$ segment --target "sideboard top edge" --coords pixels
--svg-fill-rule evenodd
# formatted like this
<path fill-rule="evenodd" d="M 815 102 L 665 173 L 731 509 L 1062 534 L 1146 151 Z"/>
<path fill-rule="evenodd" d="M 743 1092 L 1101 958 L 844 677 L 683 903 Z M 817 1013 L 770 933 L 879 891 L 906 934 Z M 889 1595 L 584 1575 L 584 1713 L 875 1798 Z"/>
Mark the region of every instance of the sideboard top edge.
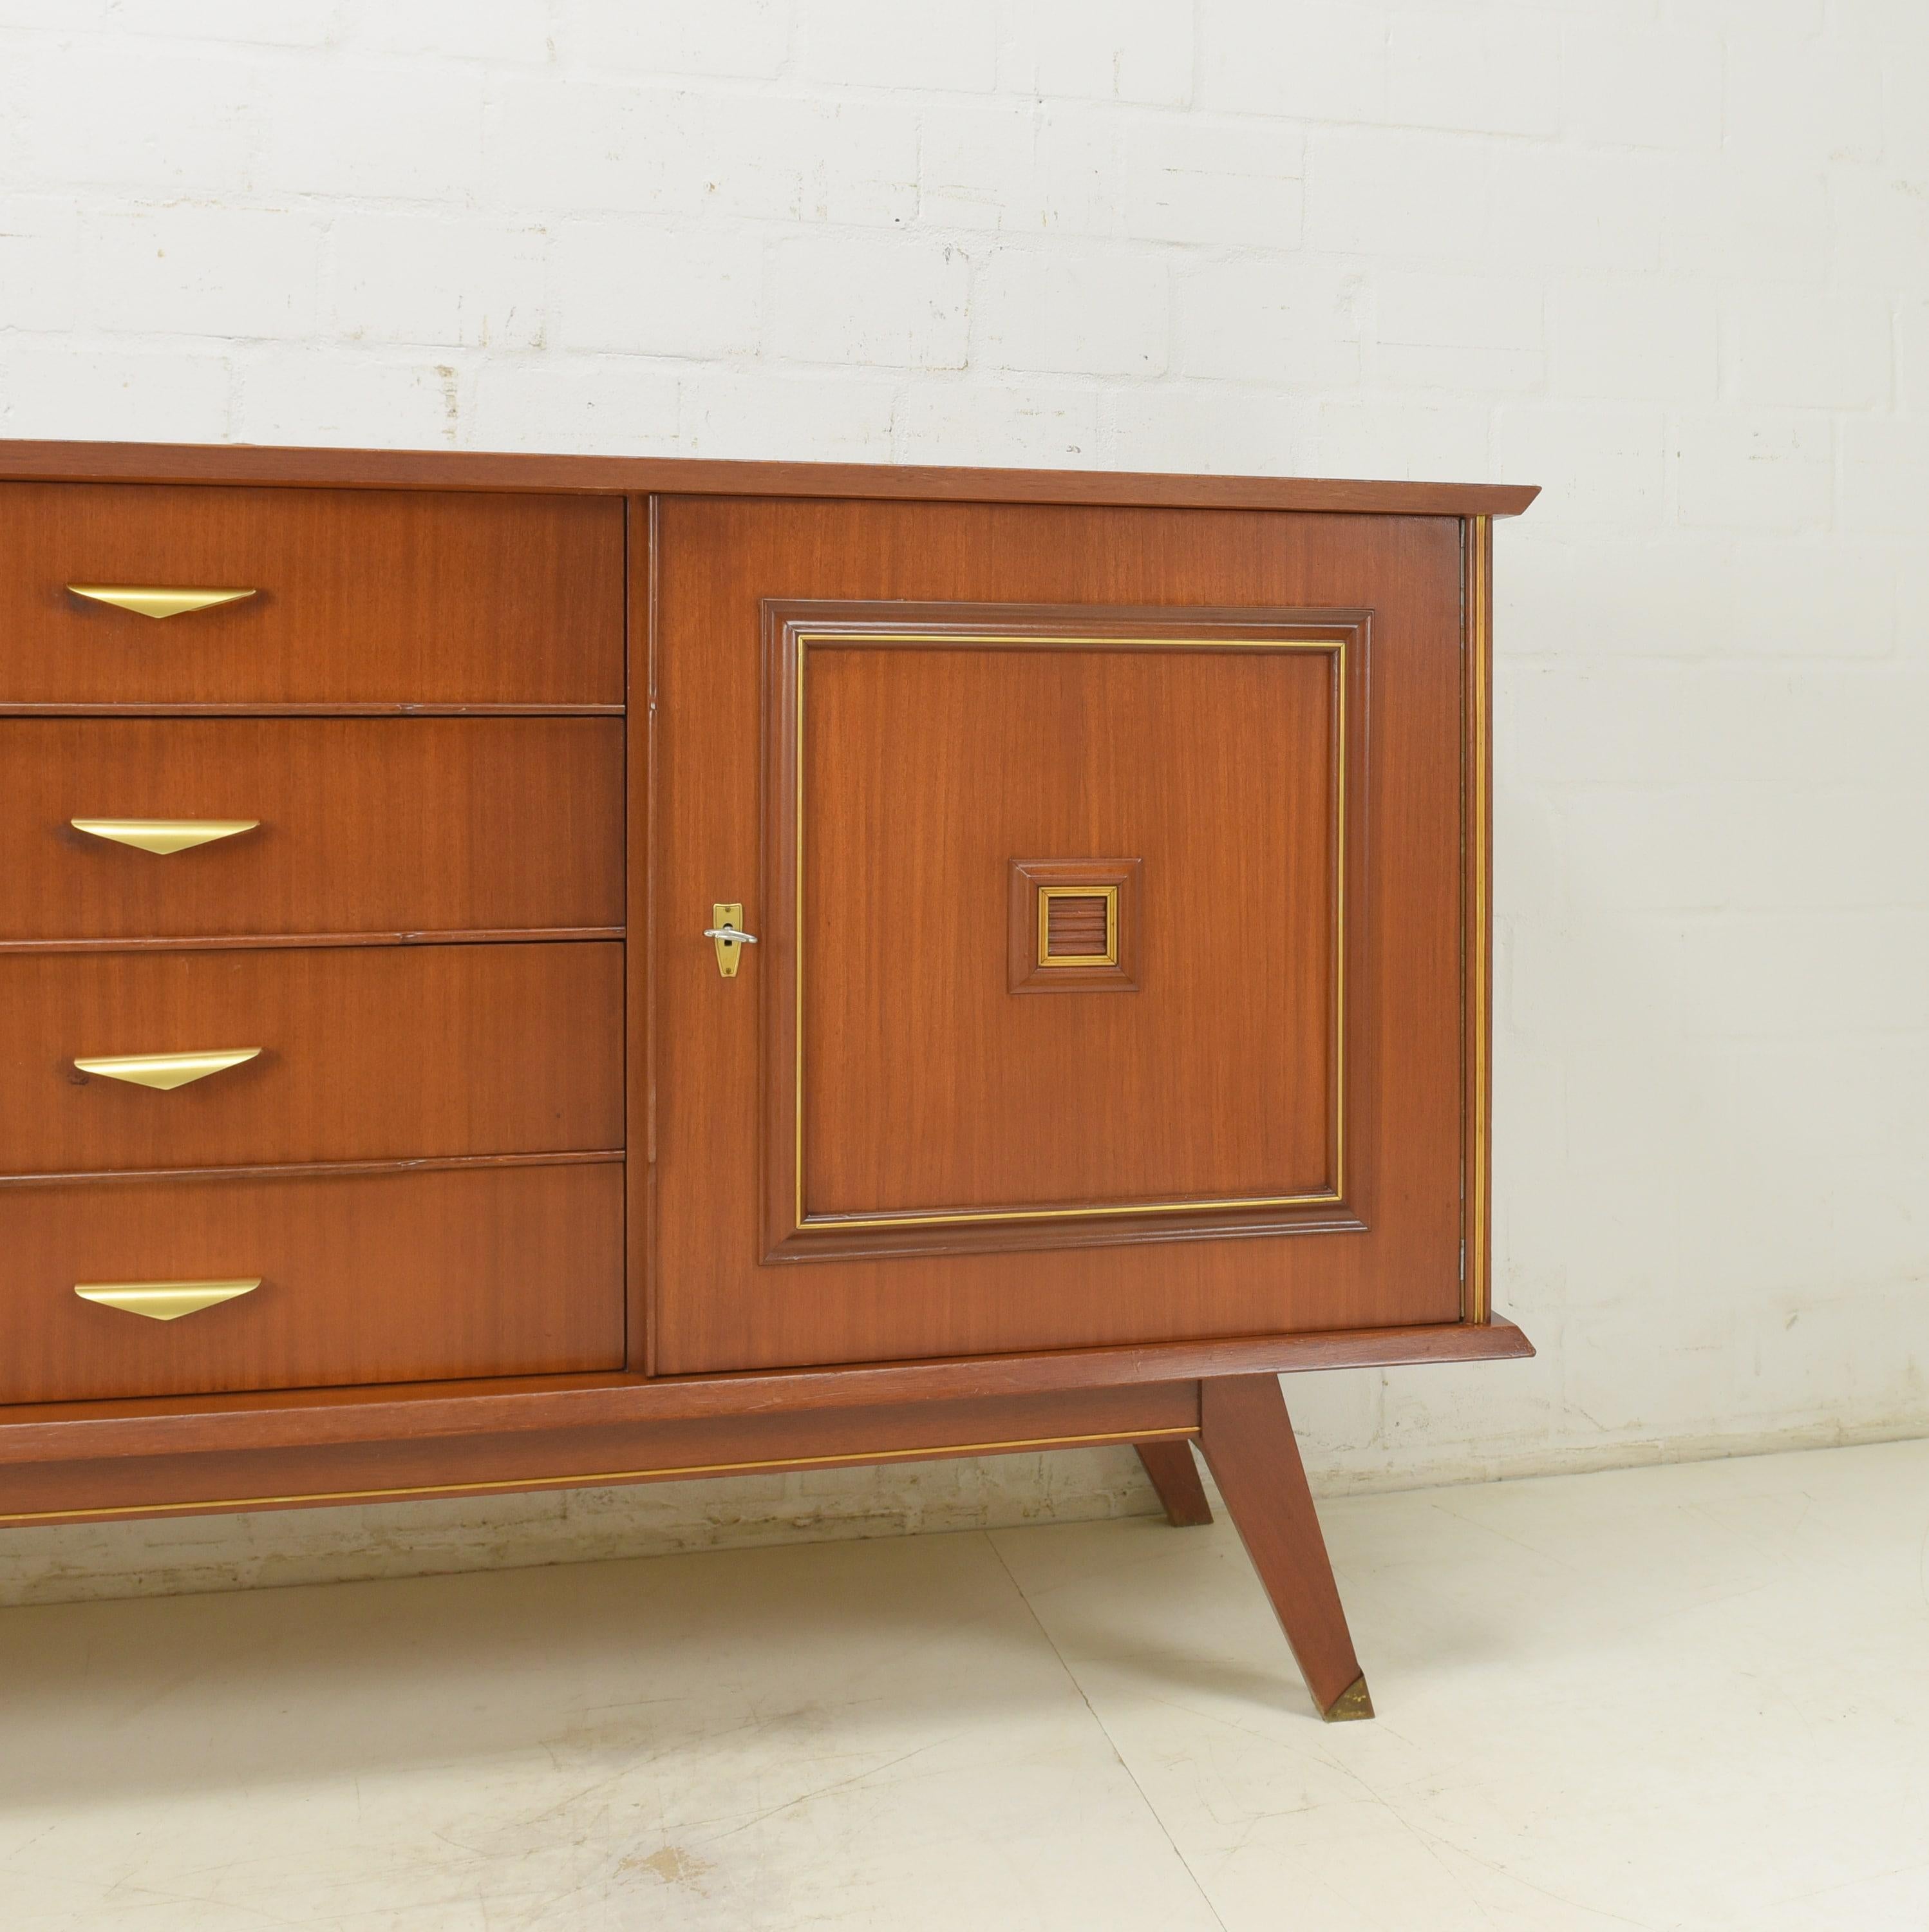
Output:
<path fill-rule="evenodd" d="M 1539 486 L 1144 472 L 570 455 L 472 451 L 416 451 L 0 439 L 0 480 L 450 490 L 975 502 L 1093 507 L 1209 508 L 1406 515 L 1508 516 L 1522 513 L 1538 494 Z"/>

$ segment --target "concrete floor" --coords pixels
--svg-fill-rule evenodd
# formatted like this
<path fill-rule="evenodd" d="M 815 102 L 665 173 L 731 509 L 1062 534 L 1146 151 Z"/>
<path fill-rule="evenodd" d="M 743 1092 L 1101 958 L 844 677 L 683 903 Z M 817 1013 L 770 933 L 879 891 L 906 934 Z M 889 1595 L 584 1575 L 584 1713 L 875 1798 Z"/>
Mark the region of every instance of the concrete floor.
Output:
<path fill-rule="evenodd" d="M 699 1555 L 502 1573 L 0 1611 L 0 1915 L 8 1932 L 103 1928 L 190 1932 L 273 1926 L 411 1932 L 870 1927 L 897 1932 L 1608 1932 L 1922 1931 L 1929 1923 L 1929 1442 L 1361 1498 L 1322 1512 L 1381 1718 L 1374 1724 L 1319 1724 L 1230 1531 L 1174 1531 L 1147 1520 Z"/>

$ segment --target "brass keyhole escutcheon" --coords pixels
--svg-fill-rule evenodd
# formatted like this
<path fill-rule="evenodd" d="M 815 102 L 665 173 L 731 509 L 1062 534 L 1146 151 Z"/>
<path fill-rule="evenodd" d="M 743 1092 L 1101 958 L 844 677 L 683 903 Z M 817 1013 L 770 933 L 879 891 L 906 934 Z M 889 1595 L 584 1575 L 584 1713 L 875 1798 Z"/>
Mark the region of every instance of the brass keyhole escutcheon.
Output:
<path fill-rule="evenodd" d="M 741 929 L 744 911 L 741 902 L 715 902 L 713 906 L 713 926 L 705 930 L 704 936 L 712 939 L 719 976 L 726 979 L 737 977 L 743 946 L 757 944 L 757 938 Z"/>

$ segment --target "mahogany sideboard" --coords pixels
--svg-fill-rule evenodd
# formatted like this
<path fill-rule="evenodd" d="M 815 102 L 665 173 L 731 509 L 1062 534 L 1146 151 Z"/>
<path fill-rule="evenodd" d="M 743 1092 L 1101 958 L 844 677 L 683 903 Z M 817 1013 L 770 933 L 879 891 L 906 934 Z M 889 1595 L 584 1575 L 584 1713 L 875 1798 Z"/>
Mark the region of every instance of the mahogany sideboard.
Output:
<path fill-rule="evenodd" d="M 11 1526 L 436 1496 L 1105 1444 L 1136 1444 L 1175 1522 L 1204 1520 L 1203 1454 L 1323 1714 L 1371 1714 L 1279 1387 L 1280 1371 L 1527 1355 L 1488 1302 L 1489 598 L 1491 519 L 1524 509 L 1531 488 L 472 454 L 12 442 L 0 450 L 0 1522 Z"/>

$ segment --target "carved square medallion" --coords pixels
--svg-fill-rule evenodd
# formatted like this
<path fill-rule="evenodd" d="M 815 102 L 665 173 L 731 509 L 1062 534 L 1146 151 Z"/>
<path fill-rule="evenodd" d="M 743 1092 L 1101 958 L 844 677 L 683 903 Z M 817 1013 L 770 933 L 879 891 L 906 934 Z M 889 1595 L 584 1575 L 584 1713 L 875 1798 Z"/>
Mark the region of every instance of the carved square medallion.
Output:
<path fill-rule="evenodd" d="M 1077 861 L 1014 860 L 1010 867 L 1008 985 L 1011 992 L 1137 991 L 1139 985 L 1137 932 L 1140 861 L 1135 860 Z"/>

